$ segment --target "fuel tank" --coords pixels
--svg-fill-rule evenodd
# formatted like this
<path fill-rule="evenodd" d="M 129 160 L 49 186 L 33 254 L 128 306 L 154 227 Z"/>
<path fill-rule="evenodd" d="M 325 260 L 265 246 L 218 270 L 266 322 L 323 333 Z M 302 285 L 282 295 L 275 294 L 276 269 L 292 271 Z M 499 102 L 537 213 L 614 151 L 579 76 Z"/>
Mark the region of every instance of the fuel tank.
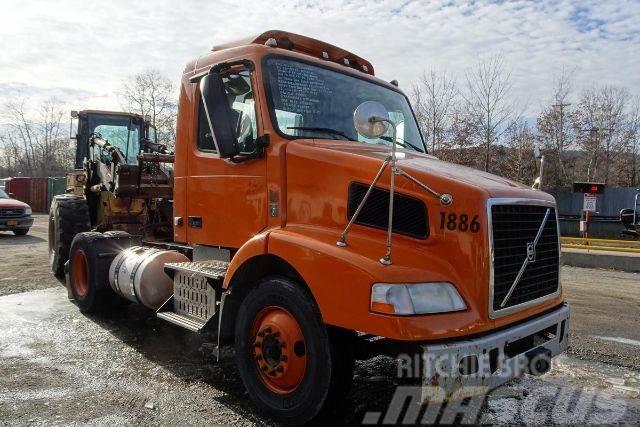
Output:
<path fill-rule="evenodd" d="M 140 246 L 134 246 L 123 251 L 115 257 L 110 266 L 109 277 L 111 287 L 118 295 L 130 301 L 138 303 L 156 311 L 173 293 L 173 283 L 170 277 L 164 273 L 164 264 L 174 262 L 189 262 L 188 258 L 180 252 Z"/>

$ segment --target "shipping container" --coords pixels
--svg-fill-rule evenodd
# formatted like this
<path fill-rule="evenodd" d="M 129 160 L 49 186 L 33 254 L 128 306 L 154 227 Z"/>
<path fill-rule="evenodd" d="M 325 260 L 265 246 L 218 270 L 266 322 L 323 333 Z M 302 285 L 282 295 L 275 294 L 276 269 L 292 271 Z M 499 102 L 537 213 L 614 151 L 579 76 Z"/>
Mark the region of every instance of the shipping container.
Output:
<path fill-rule="evenodd" d="M 66 177 L 49 177 L 47 183 L 47 194 L 46 209 L 48 213 L 53 197 L 57 195 L 64 194 L 66 189 Z"/>
<path fill-rule="evenodd" d="M 30 205 L 30 206 L 34 212 L 46 212 L 47 208 L 47 178 L 18 177 L 10 179 L 6 184 L 5 191 L 8 193 L 12 193 L 14 198 Z"/>

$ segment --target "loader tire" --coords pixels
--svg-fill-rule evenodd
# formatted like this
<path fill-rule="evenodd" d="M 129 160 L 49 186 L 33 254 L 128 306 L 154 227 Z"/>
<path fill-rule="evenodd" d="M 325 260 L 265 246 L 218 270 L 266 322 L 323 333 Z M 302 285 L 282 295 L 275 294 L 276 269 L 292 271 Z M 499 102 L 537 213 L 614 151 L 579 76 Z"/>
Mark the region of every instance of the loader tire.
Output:
<path fill-rule="evenodd" d="M 334 358 L 338 353 L 332 353 L 329 334 L 323 322 L 319 309 L 310 293 L 300 285 L 282 277 L 273 276 L 260 282 L 244 299 L 240 307 L 236 321 L 235 338 L 236 357 L 240 375 L 250 397 L 259 408 L 286 425 L 297 425 L 309 422 L 319 414 L 327 402 L 334 401 L 329 395 L 338 388 L 345 389 L 348 381 L 339 380 L 336 375 L 350 375 L 349 362 L 339 368 Z"/>
<path fill-rule="evenodd" d="M 129 235 L 121 235 L 112 237 L 96 232 L 84 232 L 76 235 L 73 240 L 69 255 L 69 285 L 72 296 L 82 313 L 92 313 L 106 310 L 119 306 L 121 300 L 110 287 L 109 280 L 109 268 L 115 256 L 123 250 L 138 243 L 138 239 Z"/>
<path fill-rule="evenodd" d="M 85 199 L 80 197 L 74 196 L 63 195 L 59 196 L 55 196 L 50 207 L 48 238 L 48 243 L 51 269 L 54 275 L 59 278 L 64 277 L 64 264 L 67 262 L 72 241 L 76 234 L 90 230 L 91 226 L 90 221 L 89 207 Z"/>

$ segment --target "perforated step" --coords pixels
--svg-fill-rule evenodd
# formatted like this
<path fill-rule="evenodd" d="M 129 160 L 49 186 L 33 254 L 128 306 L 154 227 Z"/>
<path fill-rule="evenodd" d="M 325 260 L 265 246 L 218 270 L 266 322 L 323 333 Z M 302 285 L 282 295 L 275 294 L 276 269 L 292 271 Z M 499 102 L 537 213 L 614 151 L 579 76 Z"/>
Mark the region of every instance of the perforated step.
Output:
<path fill-rule="evenodd" d="M 194 332 L 199 332 L 203 329 L 207 322 L 195 319 L 195 318 L 172 312 L 166 311 L 164 312 L 158 312 L 157 317 L 184 328 Z"/>
<path fill-rule="evenodd" d="M 201 261 L 195 262 L 165 263 L 165 270 L 173 279 L 173 294 L 157 311 L 157 317 L 194 332 L 201 332 L 209 322 L 215 322 L 217 318 L 216 290 L 215 289 L 223 279 L 228 267 L 229 263 L 221 261 Z"/>
<path fill-rule="evenodd" d="M 194 274 L 218 280 L 223 280 L 228 269 L 229 263 L 224 261 L 198 261 L 196 262 L 191 262 L 169 263 L 165 264 L 165 270 L 171 270 Z"/>

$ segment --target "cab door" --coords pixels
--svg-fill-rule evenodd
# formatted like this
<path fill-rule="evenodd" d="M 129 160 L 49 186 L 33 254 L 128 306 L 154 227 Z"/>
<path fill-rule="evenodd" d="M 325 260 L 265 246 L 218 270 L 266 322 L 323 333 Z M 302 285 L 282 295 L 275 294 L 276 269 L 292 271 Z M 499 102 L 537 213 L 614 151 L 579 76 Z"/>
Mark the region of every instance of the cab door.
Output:
<path fill-rule="evenodd" d="M 237 163 L 219 157 L 209 129 L 199 89 L 195 89 L 198 102 L 194 102 L 197 109 L 193 115 L 197 118 L 195 140 L 191 145 L 186 182 L 187 190 L 187 216 L 184 221 L 187 228 L 187 241 L 191 244 L 202 244 L 232 248 L 238 248 L 253 236 L 267 227 L 266 157 L 258 158 Z M 223 75 L 227 102 L 233 110 L 233 118 L 241 151 L 247 153 L 256 149 L 256 142 L 262 130 L 256 102 L 260 98 L 255 92 L 258 87 L 254 73 L 245 68 L 234 68 Z"/>

